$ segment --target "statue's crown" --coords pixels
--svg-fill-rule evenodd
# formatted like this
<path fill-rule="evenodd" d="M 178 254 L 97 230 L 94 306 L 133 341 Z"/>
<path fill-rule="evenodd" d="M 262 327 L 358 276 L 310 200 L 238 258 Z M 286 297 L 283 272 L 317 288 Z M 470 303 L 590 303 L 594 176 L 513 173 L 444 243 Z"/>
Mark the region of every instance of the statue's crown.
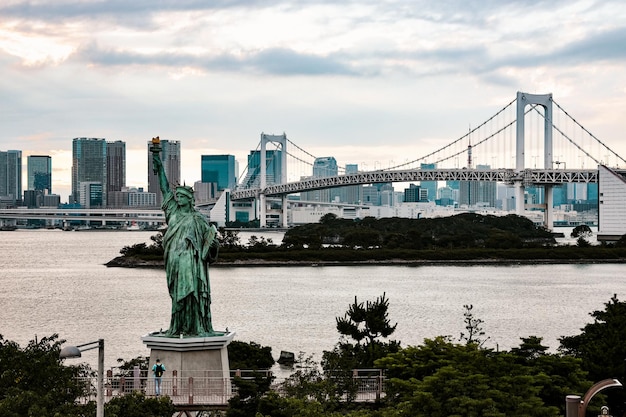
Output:
<path fill-rule="evenodd" d="M 176 192 L 179 193 L 184 194 L 191 198 L 195 197 L 194 196 L 194 191 L 192 187 L 184 185 L 178 185 L 176 188 Z"/>

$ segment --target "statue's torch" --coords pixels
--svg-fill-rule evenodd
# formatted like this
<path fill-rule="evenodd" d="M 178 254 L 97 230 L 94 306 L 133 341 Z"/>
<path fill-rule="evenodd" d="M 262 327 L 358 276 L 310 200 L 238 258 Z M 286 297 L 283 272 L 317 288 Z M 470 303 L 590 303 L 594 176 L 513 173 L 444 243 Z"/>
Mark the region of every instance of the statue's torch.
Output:
<path fill-rule="evenodd" d="M 158 155 L 160 153 L 162 149 L 160 145 L 160 140 L 159 136 L 152 138 L 152 144 L 150 148 L 150 150 L 153 154 L 153 158 L 154 160 L 154 155 Z M 153 166 L 153 170 L 154 174 L 157 174 L 158 170 L 156 166 Z"/>

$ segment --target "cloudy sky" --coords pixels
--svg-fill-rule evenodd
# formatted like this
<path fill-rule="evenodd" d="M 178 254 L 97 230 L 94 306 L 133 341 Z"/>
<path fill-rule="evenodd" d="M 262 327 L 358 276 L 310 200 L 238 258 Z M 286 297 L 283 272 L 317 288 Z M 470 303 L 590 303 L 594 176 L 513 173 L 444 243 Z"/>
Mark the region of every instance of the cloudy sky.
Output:
<path fill-rule="evenodd" d="M 316 156 L 335 156 L 340 164 L 381 165 L 420 156 L 462 135 L 472 125 L 480 124 L 514 98 L 517 91 L 549 94 L 597 137 L 626 156 L 626 28 L 626 4 L 621 0 L 479 0 L 400 1 L 396 0 L 291 1 L 255 0 L 124 0 L 102 1 L 58 0 L 3 0 L 0 6 L 0 150 L 21 149 L 24 155 L 45 154 L 53 156 L 53 190 L 65 200 L 70 189 L 71 141 L 73 137 L 95 137 L 127 141 L 128 186 L 146 186 L 146 141 L 155 136 L 182 141 L 183 177 L 188 184 L 200 179 L 200 154 L 233 153 L 244 167 L 248 150 L 256 148 L 261 132 L 287 135 L 289 139 Z"/>

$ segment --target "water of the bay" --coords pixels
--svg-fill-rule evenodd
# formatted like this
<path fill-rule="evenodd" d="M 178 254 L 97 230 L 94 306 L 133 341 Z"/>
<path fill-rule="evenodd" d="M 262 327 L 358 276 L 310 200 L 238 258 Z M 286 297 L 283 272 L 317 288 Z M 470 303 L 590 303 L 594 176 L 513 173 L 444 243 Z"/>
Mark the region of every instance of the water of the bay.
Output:
<path fill-rule="evenodd" d="M 565 264 L 561 265 L 475 266 L 452 266 L 222 267 L 211 268 L 213 327 L 236 332 L 235 340 L 256 342 L 271 347 L 275 358 L 284 350 L 311 355 L 318 361 L 323 351 L 332 349 L 338 340 L 334 318 L 343 315 L 356 296 L 361 301 L 373 300 L 385 292 L 390 302 L 389 319 L 398 325 L 393 337 L 405 346 L 422 344 L 424 338 L 450 334 L 456 341 L 463 330 L 464 304 L 473 304 L 475 317 L 484 320 L 483 328 L 489 338 L 486 347 L 506 349 L 519 345 L 520 337 L 539 335 L 552 350 L 557 349 L 559 336 L 579 334 L 581 327 L 591 321 L 590 312 L 603 309 L 614 293 L 621 299 L 626 298 L 626 264 Z M 30 340 L 57 333 L 70 344 L 80 344 L 105 338 L 105 366 L 115 366 L 117 358 L 129 359 L 150 354 L 139 338 L 150 331 L 168 328 L 170 305 L 163 269 L 108 268 L 103 264 L 117 256 L 122 246 L 149 241 L 153 232 L 18 230 L 0 233 L 0 334 L 24 346 Z M 98 356 L 85 353 L 83 360 L 95 366 Z"/>

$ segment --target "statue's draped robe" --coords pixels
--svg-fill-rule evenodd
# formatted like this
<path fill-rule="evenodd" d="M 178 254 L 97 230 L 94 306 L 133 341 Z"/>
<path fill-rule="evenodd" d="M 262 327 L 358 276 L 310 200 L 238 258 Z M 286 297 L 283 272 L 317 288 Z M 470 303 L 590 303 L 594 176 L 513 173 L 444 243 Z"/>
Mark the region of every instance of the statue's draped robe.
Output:
<path fill-rule="evenodd" d="M 171 318 L 170 326 L 167 332 L 168 336 L 191 335 L 204 336 L 213 334 L 210 307 L 211 302 L 208 264 L 212 262 L 217 258 L 218 250 L 218 244 L 215 227 L 210 225 L 204 216 L 195 210 L 184 212 L 178 205 L 173 193 L 169 192 L 165 195 L 162 207 L 166 217 L 168 228 L 163 239 L 164 257 L 169 293 L 172 301 Z"/>

